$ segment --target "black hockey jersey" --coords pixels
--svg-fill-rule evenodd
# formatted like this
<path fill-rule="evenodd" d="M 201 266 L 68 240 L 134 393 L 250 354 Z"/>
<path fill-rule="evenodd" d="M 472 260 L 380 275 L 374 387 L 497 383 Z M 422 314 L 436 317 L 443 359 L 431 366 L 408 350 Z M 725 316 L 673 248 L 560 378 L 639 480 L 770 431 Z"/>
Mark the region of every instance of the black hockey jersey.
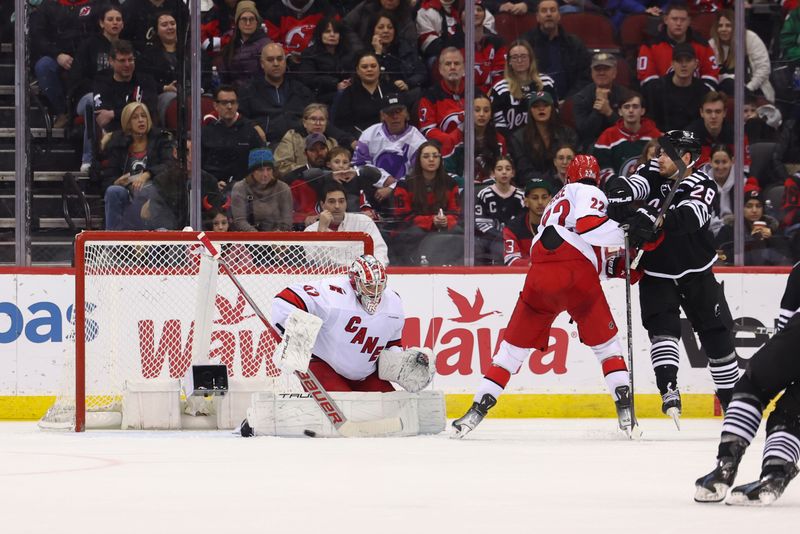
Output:
<path fill-rule="evenodd" d="M 657 277 L 677 279 L 687 274 L 703 271 L 711 267 L 717 259 L 713 233 L 709 230 L 709 222 L 712 216 L 719 211 L 718 189 L 714 180 L 702 171 L 697 170 L 681 181 L 664 219 L 663 227 L 664 241 L 653 251 L 646 252 L 643 256 L 641 264 L 646 274 Z M 650 207 L 660 208 L 674 182 L 659 173 L 659 164 L 657 159 L 653 159 L 639 167 L 633 175 L 625 179 L 633 189 L 635 200 L 644 200 Z"/>
<path fill-rule="evenodd" d="M 524 211 L 524 192 L 517 187 L 511 196 L 505 198 L 497 194 L 493 186 L 488 186 L 478 191 L 475 206 L 475 219 L 476 229 L 479 234 L 495 235 L 499 239 L 503 227 L 513 217 L 518 215 Z"/>
<path fill-rule="evenodd" d="M 780 311 L 777 323 L 778 330 L 783 329 L 789 321 L 800 309 L 800 263 L 796 263 L 793 268 L 788 278 L 786 287 L 780 303 Z"/>

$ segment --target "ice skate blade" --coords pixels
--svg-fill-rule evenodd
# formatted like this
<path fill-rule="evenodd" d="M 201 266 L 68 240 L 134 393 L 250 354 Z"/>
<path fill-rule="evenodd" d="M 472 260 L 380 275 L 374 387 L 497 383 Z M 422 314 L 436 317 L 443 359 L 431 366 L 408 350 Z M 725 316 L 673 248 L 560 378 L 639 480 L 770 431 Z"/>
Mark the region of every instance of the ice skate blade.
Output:
<path fill-rule="evenodd" d="M 718 503 L 724 500 L 730 486 L 723 483 L 713 483 L 714 488 L 713 492 L 701 485 L 696 485 L 696 492 L 694 498 L 695 502 L 702 503 Z"/>
<path fill-rule="evenodd" d="M 466 425 L 462 425 L 460 428 L 453 425 L 451 425 L 453 431 L 450 435 L 450 439 L 462 439 L 474 429 Z"/>
<path fill-rule="evenodd" d="M 671 407 L 666 410 L 666 415 L 671 417 L 676 426 L 679 431 L 680 429 L 680 419 L 681 411 L 676 407 Z"/>
<path fill-rule="evenodd" d="M 626 433 L 629 439 L 636 441 L 642 439 L 643 433 L 638 424 L 634 424 L 630 429 L 626 429 Z"/>
<path fill-rule="evenodd" d="M 758 494 L 758 499 L 750 499 L 745 493 L 739 492 L 731 492 L 731 493 L 725 503 L 726 505 L 737 506 L 769 506 L 777 500 L 779 496 L 771 491 L 763 491 Z"/>

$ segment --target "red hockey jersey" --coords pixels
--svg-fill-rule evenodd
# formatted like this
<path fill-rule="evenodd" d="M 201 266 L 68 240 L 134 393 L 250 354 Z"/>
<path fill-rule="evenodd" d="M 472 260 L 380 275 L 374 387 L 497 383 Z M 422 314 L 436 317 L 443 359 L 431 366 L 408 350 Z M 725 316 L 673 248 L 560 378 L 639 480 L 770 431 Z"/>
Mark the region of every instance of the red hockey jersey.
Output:
<path fill-rule="evenodd" d="M 442 147 L 441 151 L 443 157 L 449 157 L 461 139 L 459 127 L 464 121 L 464 82 L 462 79 L 456 91 L 450 90 L 443 80 L 439 85 L 426 90 L 420 99 L 418 109 L 418 121 L 420 130 L 429 140 L 435 140 L 440 143 Z"/>
<path fill-rule="evenodd" d="M 641 45 L 637 59 L 637 76 L 641 85 L 656 80 L 672 71 L 671 65 L 672 61 L 672 48 L 677 43 L 665 34 L 667 33 L 663 30 L 651 43 Z M 698 60 L 698 67 L 696 73 L 711 90 L 716 90 L 719 76 L 719 67 L 713 50 L 705 40 L 693 34 L 691 29 L 688 29 L 686 39 L 693 47 Z"/>

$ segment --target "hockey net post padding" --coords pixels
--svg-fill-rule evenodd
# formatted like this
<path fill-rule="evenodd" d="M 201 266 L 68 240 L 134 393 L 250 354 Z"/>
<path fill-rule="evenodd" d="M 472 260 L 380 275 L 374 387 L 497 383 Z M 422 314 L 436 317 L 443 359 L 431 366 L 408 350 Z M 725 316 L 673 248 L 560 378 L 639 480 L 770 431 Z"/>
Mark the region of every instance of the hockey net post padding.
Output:
<path fill-rule="evenodd" d="M 75 313 L 74 352 L 67 351 L 62 384 L 54 404 L 39 423 L 44 428 L 61 428 L 81 431 L 98 423 L 118 420 L 125 383 L 178 379 L 183 377 L 191 364 L 201 246 L 197 240 L 197 232 L 83 232 L 76 238 Z M 264 312 L 269 315 L 272 298 L 289 284 L 346 274 L 350 264 L 358 255 L 373 252 L 373 244 L 368 234 L 339 232 L 221 233 L 208 232 L 239 281 Z M 271 389 L 282 391 L 297 390 L 298 385 L 289 377 L 282 376 L 270 359 L 277 344 L 228 277 L 218 276 L 208 361 L 225 364 L 231 379 L 265 381 Z"/>

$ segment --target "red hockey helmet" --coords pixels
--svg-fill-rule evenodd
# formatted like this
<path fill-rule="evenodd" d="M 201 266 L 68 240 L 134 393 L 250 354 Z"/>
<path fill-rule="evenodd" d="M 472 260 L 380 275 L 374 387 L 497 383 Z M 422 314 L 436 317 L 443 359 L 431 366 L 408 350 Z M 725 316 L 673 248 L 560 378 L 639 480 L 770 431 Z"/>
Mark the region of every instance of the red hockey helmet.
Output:
<path fill-rule="evenodd" d="M 386 286 L 387 276 L 385 266 L 378 260 L 374 256 L 365 254 L 360 256 L 354 260 L 349 269 L 348 273 L 351 284 L 355 291 L 359 301 L 367 313 L 372 314 L 376 311 L 381 301 L 382 295 Z"/>
<path fill-rule="evenodd" d="M 566 171 L 566 175 L 567 183 L 574 183 L 586 180 L 591 180 L 595 185 L 599 185 L 600 181 L 600 170 L 598 162 L 594 156 L 580 154 L 575 156 L 569 165 Z"/>

